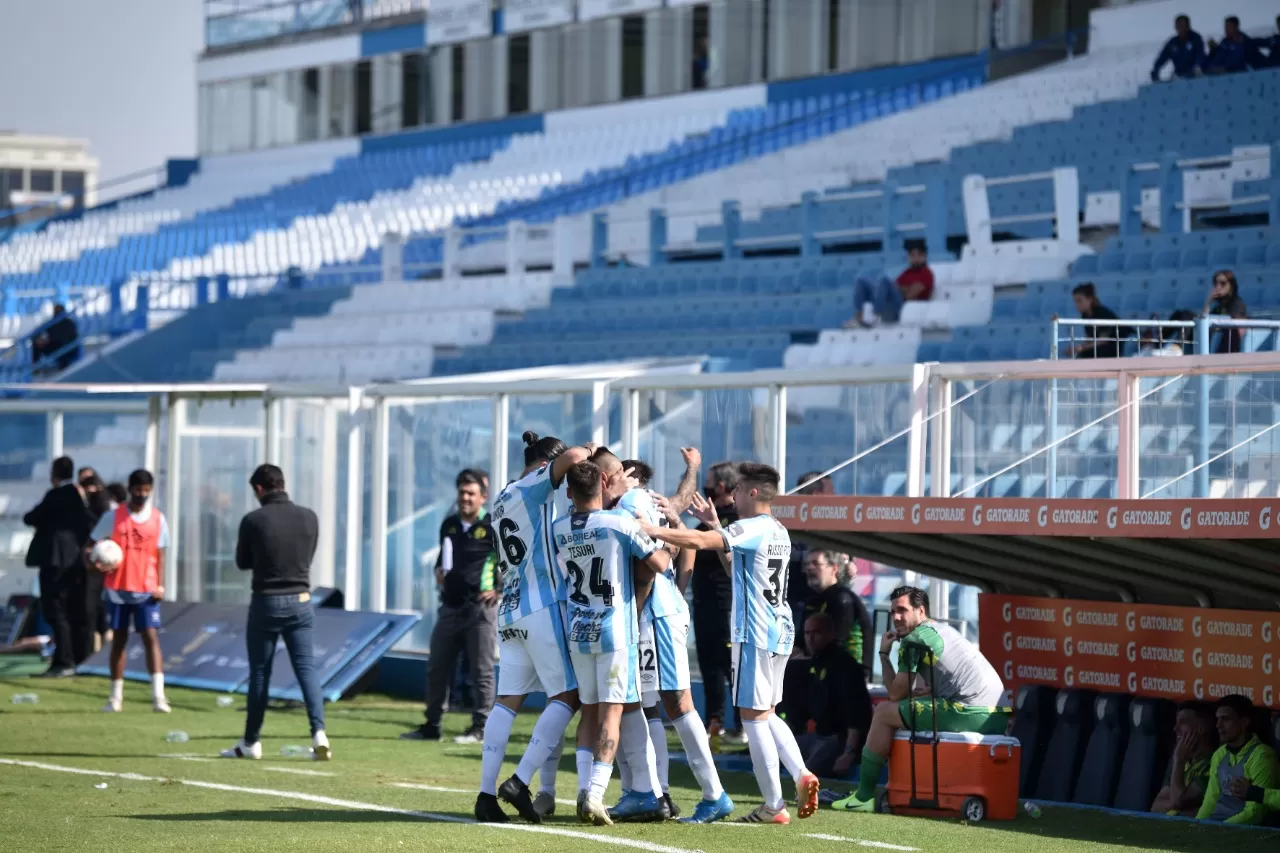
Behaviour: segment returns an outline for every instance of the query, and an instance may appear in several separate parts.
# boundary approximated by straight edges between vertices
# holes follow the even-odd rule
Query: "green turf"
[[[1253,853],[1280,849],[1277,835],[1177,823],[1146,821],[1048,807],[1039,821],[1023,816],[1009,824],[966,825],[961,822],[823,812],[787,827],[648,825],[600,829],[579,826],[566,806],[546,826],[582,835],[560,835],[454,823],[470,818],[481,747],[399,741],[396,735],[420,721],[420,706],[373,696],[329,707],[328,727],[336,759],[327,764],[280,757],[281,745],[306,743],[306,716],[300,711],[268,712],[262,762],[185,760],[161,755],[213,756],[238,738],[243,720],[242,698],[231,708],[218,708],[212,693],[171,689],[172,716],[153,714],[147,685],[127,683],[124,714],[101,714],[107,682],[93,677],[56,681],[0,677],[0,758],[94,771],[90,776],[0,763],[0,851],[112,850],[147,851],[323,851],[414,850],[463,851],[622,851],[636,849],[736,853],[878,849],[892,844],[932,853],[1047,853],[1130,850]],[[742,815],[760,802],[752,775],[730,772],[723,778]],[[675,799],[689,810],[699,796],[686,767],[673,761],[672,780]],[[565,756],[558,796],[571,800],[576,786],[572,756]],[[518,756],[532,727],[533,716],[520,716],[508,755]],[[38,705],[11,705],[11,695],[36,691]],[[467,719],[457,714],[446,718],[446,734],[460,733]],[[171,729],[189,732],[189,743],[170,744],[164,738]],[[98,776],[99,772],[138,774],[160,780],[147,781]],[[464,794],[408,788],[404,784],[460,789]],[[649,848],[600,843],[606,839],[646,842]],[[343,800],[345,805],[308,802],[306,795]],[[322,777],[279,772],[281,768],[335,774]],[[246,791],[192,786],[192,781],[254,790]],[[374,807],[429,813],[425,815],[374,811]],[[837,836],[842,840],[813,839],[810,834]],[[860,846],[849,840],[880,843]]]

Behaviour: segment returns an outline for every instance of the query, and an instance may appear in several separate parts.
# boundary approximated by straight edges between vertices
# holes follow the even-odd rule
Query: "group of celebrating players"
[[[788,825],[791,819],[782,791],[778,763],[785,764],[795,783],[799,818],[809,818],[818,808],[819,780],[805,765],[793,733],[775,713],[795,632],[785,594],[791,545],[787,530],[774,520],[769,507],[779,488],[779,472],[763,464],[743,463],[734,497],[741,519],[722,530],[714,509],[694,488],[700,457],[693,448],[683,450],[688,470],[677,494],[667,498],[648,491],[648,466],[637,460],[623,461],[602,446],[567,447],[558,439],[525,432],[525,471],[495,499],[492,520],[498,536],[503,585],[498,621],[501,662],[495,708],[484,728],[481,784],[474,815],[481,822],[508,822],[499,799],[513,806],[522,818],[535,824],[554,812],[556,775],[571,717],[581,709],[577,734],[578,818],[585,823],[608,826],[617,821],[654,821],[679,817],[679,810],[667,792],[667,738],[657,710],[661,702],[679,736],[703,796],[683,823],[709,823],[730,817],[735,807],[720,783],[706,730],[691,700],[686,641],[691,617],[683,596],[697,550],[716,550],[732,580],[732,689],[764,803],[739,821]],[[549,699],[513,776],[497,784],[515,716],[528,693],[544,691]],[[610,808],[603,798],[617,762],[624,795]],[[555,518],[554,495],[563,482],[573,509],[568,516]],[[701,523],[700,529],[685,529],[680,516],[689,509]],[[541,788],[534,797],[528,785],[537,773]]]

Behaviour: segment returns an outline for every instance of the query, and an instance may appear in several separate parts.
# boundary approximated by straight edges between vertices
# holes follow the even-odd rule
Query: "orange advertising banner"
[[[1207,609],[984,594],[980,598],[980,648],[1015,693],[1022,684],[1116,692],[1174,700],[1194,699],[1211,701],[1228,694],[1243,694],[1260,706],[1280,710],[1280,613]]]

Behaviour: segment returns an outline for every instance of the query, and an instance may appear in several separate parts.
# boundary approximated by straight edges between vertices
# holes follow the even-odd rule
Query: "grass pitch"
[[[336,754],[330,764],[280,756],[282,745],[308,743],[305,715],[300,711],[267,713],[262,762],[220,760],[217,751],[236,742],[243,724],[243,697],[230,708],[218,708],[213,693],[170,689],[171,716],[151,712],[148,685],[126,683],[124,713],[102,714],[107,682],[87,677],[52,682],[20,676],[14,661],[0,667],[0,851],[125,850],[135,853],[154,851],[451,851],[650,851],[654,853],[772,853],[776,851],[895,850],[931,853],[1062,853],[1144,850],[1177,853],[1276,853],[1280,835],[1046,807],[1040,820],[1023,815],[1013,823],[970,825],[959,822],[826,811],[786,827],[731,825],[626,825],[603,829],[580,826],[567,804],[543,827],[476,825],[470,819],[480,765],[480,746],[399,741],[397,735],[421,721],[421,706],[373,696],[328,706],[328,729]],[[727,772],[721,776],[742,815],[761,801],[752,775]],[[700,795],[686,766],[672,761],[672,793],[687,814]],[[571,753],[563,760],[558,795],[566,803],[575,797],[576,779]],[[509,756],[518,759],[535,719],[522,714],[513,733]],[[454,714],[445,719],[446,738],[461,732],[468,719]],[[11,695],[37,692],[38,705],[12,705]],[[187,731],[189,743],[167,743],[167,732]]]

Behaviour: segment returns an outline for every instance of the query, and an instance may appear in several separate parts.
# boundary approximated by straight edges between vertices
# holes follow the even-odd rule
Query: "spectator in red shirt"
[[[913,240],[906,243],[908,266],[894,281],[883,275],[877,282],[862,278],[855,283],[854,292],[855,317],[845,325],[850,327],[856,323],[866,326],[874,325],[876,315],[890,323],[896,323],[906,301],[926,301],[932,298],[935,282],[934,275],[928,264],[927,246],[923,240]],[[864,316],[864,309],[869,303],[872,307],[874,316]]]

